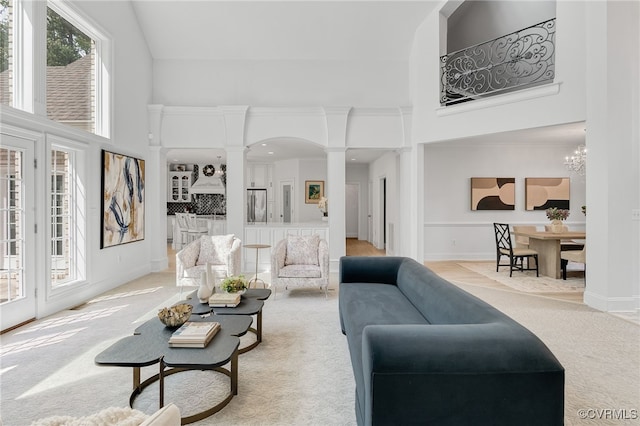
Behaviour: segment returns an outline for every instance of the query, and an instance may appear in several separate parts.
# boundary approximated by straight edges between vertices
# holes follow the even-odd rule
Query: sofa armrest
[[[360,282],[373,283],[396,284],[397,276],[399,268],[402,263],[404,258],[400,257],[374,256],[370,257],[360,256],[344,256],[340,258],[339,271],[339,282],[343,283]]]
[[[543,395],[531,399],[528,407],[490,407],[495,411],[505,410],[505,420],[524,412],[553,413],[550,418],[563,419],[564,369],[545,345],[534,335],[516,323],[497,322],[484,324],[444,325],[371,325],[364,328],[362,338],[362,357],[365,424],[371,424],[372,418],[383,424],[393,421],[398,424],[409,423],[417,418],[438,422],[437,418],[473,418],[492,401],[509,401],[511,397],[527,400],[529,395]],[[553,421],[541,424],[558,424]]]

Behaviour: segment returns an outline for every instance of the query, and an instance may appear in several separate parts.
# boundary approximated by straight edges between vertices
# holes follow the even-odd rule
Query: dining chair
[[[529,248],[529,237],[521,235],[515,235],[515,248]],[[537,230],[536,226],[524,225],[514,225],[513,228],[514,234],[520,232],[536,232]]]
[[[187,242],[190,243],[198,239],[204,235],[208,235],[209,231],[208,225],[199,221],[196,215],[192,213],[186,215],[187,233]]]
[[[537,278],[539,276],[538,263],[538,255],[537,251],[527,248],[515,248],[512,243],[510,230],[508,224],[494,223],[494,229],[496,244],[496,253],[497,257],[496,264],[496,272],[499,272],[499,266],[509,266],[511,278],[513,270],[527,271],[528,270],[535,270]],[[509,264],[501,264],[500,261],[503,255],[509,258]],[[533,258],[535,262],[535,268],[531,267],[529,260]],[[524,267],[524,259],[527,258],[527,268]],[[521,263],[518,265],[518,260]]]
[[[172,247],[176,250],[181,250],[189,242],[188,234],[189,226],[187,220],[188,213],[175,213],[174,225],[173,232],[173,238]]]
[[[565,250],[560,252],[561,264],[562,276],[563,280],[566,280],[567,274],[567,270],[568,262],[580,263],[584,264],[584,273],[585,285],[586,283],[586,243],[581,250]]]

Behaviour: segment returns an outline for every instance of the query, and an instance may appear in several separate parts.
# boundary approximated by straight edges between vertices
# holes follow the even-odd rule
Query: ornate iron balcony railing
[[[553,80],[555,73],[555,18],[502,37],[448,54],[441,57],[441,88],[440,101],[441,105],[448,105],[480,98],[519,88],[529,87]]]

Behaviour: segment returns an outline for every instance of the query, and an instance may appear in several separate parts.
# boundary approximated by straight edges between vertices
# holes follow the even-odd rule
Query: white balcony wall
[[[447,31],[440,26],[447,23],[437,11],[429,15],[417,31],[412,51],[411,82],[413,101],[413,140],[419,142],[431,142],[479,135],[583,121],[586,117],[585,68],[586,45],[584,41],[585,31],[585,2],[558,2],[556,13],[556,72],[553,84],[444,108],[439,104],[440,84],[440,68],[439,57],[447,52],[440,48],[440,36]]]

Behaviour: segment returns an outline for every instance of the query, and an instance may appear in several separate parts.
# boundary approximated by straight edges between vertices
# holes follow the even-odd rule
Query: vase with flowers
[[[221,289],[228,293],[238,293],[242,294],[246,291],[248,287],[247,282],[243,274],[238,276],[234,276],[228,277],[223,280],[221,284]]]
[[[566,209],[558,209],[556,206],[551,208],[547,208],[545,212],[548,219],[551,220],[551,232],[555,233],[559,233],[563,232],[563,225],[562,221],[566,220],[569,217],[570,211]]]
[[[319,199],[318,206],[318,208],[322,211],[323,215],[322,220],[327,220],[328,216],[328,199],[324,196]]]

